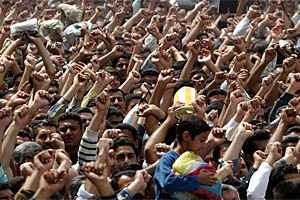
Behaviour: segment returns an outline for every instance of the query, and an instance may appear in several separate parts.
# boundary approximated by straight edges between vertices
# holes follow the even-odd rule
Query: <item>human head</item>
[[[57,127],[55,123],[53,121],[49,120],[40,120],[42,121],[37,121],[32,128],[33,128],[34,139],[36,143],[40,144],[43,148],[43,149],[47,149],[52,148],[51,143],[51,134],[57,132]]]
[[[24,142],[16,147],[13,154],[13,158],[14,160],[15,166],[17,173],[19,173],[20,167],[20,165],[26,162],[32,162],[35,155],[39,153],[43,150],[41,145],[40,145],[35,142]]]
[[[123,118],[123,114],[120,109],[117,108],[113,106],[110,106],[107,114],[107,121],[109,121],[113,127],[121,123],[122,123],[124,116]]]
[[[210,128],[206,122],[198,116],[193,114],[189,114],[191,115],[184,115],[184,116],[179,122],[176,132],[176,137],[180,145],[187,150],[192,151],[197,154],[204,148],[205,148],[205,143],[207,139],[210,129]]]
[[[66,150],[69,154],[71,154],[71,150],[73,155],[76,153],[77,156],[77,150],[78,150],[82,135],[83,135],[83,129],[82,120],[80,116],[78,114],[70,112],[68,112],[60,115],[58,119],[58,126],[59,132],[65,144]]]
[[[283,181],[291,179],[298,179],[300,178],[300,174],[298,172],[296,165],[292,164],[281,164],[283,165],[275,166],[274,166],[272,170],[269,178],[269,182],[266,194],[266,198],[271,199],[273,199],[273,192],[277,185]]]
[[[143,97],[139,94],[127,94],[125,97],[126,110],[127,114],[136,104],[140,103],[140,101],[142,98]]]
[[[225,90],[221,89],[214,89],[210,90],[207,94],[208,104],[210,104],[217,101],[224,101],[225,97],[226,97],[227,93]]]
[[[17,137],[16,146],[22,143],[27,142],[32,140],[32,136],[31,133],[25,130],[20,130],[18,133]]]
[[[112,88],[109,90],[111,105],[112,106],[119,108],[123,113],[124,115],[125,113],[126,104],[125,106],[125,100],[124,96],[125,96],[124,92],[120,89],[116,88]]]
[[[48,90],[49,94],[58,94],[59,92],[59,85],[57,81],[56,80],[52,80],[50,83]]]
[[[82,120],[84,130],[85,129],[87,128],[94,115],[94,113],[90,108],[86,107],[80,107],[75,109],[74,108],[73,112],[78,114],[81,118]]]
[[[118,129],[122,130],[120,131],[122,132],[118,135],[121,136],[125,136],[129,137],[132,141],[136,141],[137,139],[137,132],[136,128],[129,124],[125,123],[121,123],[117,125],[113,128]]]
[[[262,129],[263,130],[255,130],[253,135],[254,136],[245,141],[245,142],[242,148],[245,156],[245,160],[248,166],[252,165],[254,161],[253,156],[254,152],[258,150],[264,151],[266,146],[268,142],[270,137],[270,133],[266,130]]]
[[[300,189],[299,191],[300,185],[300,179],[293,179],[291,180],[287,180],[283,181],[276,186],[274,196],[274,200],[291,199],[299,199],[300,195]]]
[[[205,81],[207,77],[205,71],[203,69],[199,68],[196,68],[192,70],[191,75],[191,80],[194,81],[194,86],[197,91],[198,92],[205,87]]]
[[[226,184],[222,184],[221,189],[222,187],[222,199],[225,200],[238,200],[240,199],[239,194],[237,190],[234,186]]]
[[[134,162],[139,163],[139,154],[137,148],[136,148],[134,143],[131,139],[126,136],[122,136],[115,139],[114,140],[114,144],[113,148],[115,153],[114,157],[115,159],[115,164],[118,164],[125,161],[130,161]]]

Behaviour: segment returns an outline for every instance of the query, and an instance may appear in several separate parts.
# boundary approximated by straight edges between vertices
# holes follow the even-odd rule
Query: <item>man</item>
[[[61,137],[57,132],[57,127],[53,121],[49,120],[44,120],[40,121],[36,121],[38,122],[33,126],[33,130],[34,138],[35,142],[42,146],[43,149],[60,149],[60,148],[64,149],[64,143]]]
[[[125,161],[130,161],[138,163],[140,162],[139,155],[137,148],[136,148],[134,143],[129,137],[125,136],[122,136],[115,139],[114,140],[114,144],[113,148],[115,153],[114,155],[115,165],[116,165]]]
[[[126,107],[125,103],[124,92],[120,89],[116,88],[112,88],[109,90],[110,96],[111,106],[112,106],[116,107],[122,111],[123,115],[127,114],[126,113]]]
[[[81,117],[77,114],[68,112],[70,113],[64,113],[58,117],[58,126],[59,132],[65,144],[65,149],[70,156],[71,161],[72,159],[72,164],[75,164],[77,161],[77,154],[79,149],[79,145],[83,134],[83,128],[82,121]]]

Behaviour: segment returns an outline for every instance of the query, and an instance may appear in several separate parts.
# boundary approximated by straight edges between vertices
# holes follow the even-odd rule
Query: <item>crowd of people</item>
[[[1,0],[0,31],[0,150],[0,199],[205,199],[300,199],[300,42],[300,6],[297,0],[233,0],[228,2],[212,0],[186,1],[164,0]]]

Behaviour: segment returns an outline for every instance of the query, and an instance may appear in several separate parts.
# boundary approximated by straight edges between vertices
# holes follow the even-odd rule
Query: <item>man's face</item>
[[[40,144],[43,148],[44,149],[48,149],[52,148],[51,143],[51,134],[56,132],[56,127],[50,126],[42,126],[37,128],[37,135],[35,141],[36,143]]]
[[[71,119],[67,120],[66,120],[59,122],[59,131],[65,144],[66,148],[75,148],[79,147],[80,142],[83,134],[82,130],[80,129],[80,125],[78,121]]]
[[[124,98],[121,92],[120,91],[111,93],[110,94],[111,107],[112,106],[119,108],[122,112],[125,108],[126,107]]]
[[[117,63],[116,65],[116,69],[119,73],[120,75],[120,79],[122,80],[126,80],[127,76],[127,70],[129,62],[129,60],[125,58],[120,58]]]
[[[124,146],[119,146],[115,151],[115,165],[126,161],[130,161],[134,162],[139,163],[139,160],[136,155],[133,148],[132,147],[127,145],[122,145]]]
[[[194,86],[197,91],[199,91],[205,87],[205,83],[206,75],[205,75],[202,73],[198,73],[194,75],[193,75],[191,79],[192,80],[196,83],[195,84]]]
[[[88,127],[89,124],[93,117],[94,116],[90,113],[84,112],[79,114],[81,118],[83,123],[83,127],[85,128]]]

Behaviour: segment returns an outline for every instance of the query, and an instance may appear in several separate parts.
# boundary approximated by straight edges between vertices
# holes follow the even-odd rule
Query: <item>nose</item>
[[[50,143],[51,141],[51,140],[50,136],[48,136],[45,141],[45,143]]]

